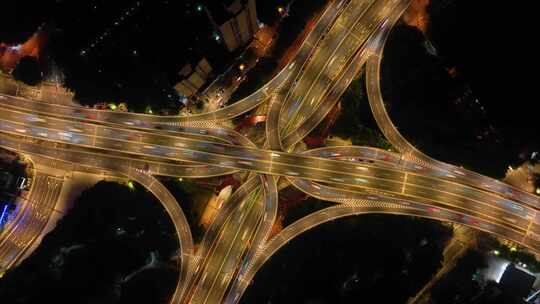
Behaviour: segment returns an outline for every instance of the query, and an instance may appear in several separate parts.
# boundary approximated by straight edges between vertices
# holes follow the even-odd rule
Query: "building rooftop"
[[[505,271],[499,283],[502,290],[509,294],[521,298],[528,296],[535,281],[536,277],[532,274],[515,266],[514,264],[509,264]]]

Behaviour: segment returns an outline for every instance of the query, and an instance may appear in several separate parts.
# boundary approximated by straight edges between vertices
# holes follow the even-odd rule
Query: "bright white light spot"
[[[17,52],[21,50],[21,45],[15,45],[17,46],[12,46],[7,49],[12,52]]]

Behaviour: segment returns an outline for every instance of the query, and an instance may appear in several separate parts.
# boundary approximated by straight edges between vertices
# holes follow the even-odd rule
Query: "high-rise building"
[[[180,78],[175,86],[177,92],[188,99],[204,88],[211,75],[213,70],[222,71],[234,54],[231,53],[245,46],[251,42],[259,28],[258,24],[255,0],[187,0],[183,18],[189,21],[192,27],[182,29],[181,36],[187,48],[177,55],[186,60],[179,73]]]
[[[208,16],[211,22],[219,33],[227,49],[232,52],[249,43],[259,28],[258,23],[256,7],[256,0],[234,0],[232,1],[221,1],[221,8],[216,3],[210,4],[206,7]]]
[[[243,5],[241,0],[235,0],[227,9],[232,15],[232,17],[219,26],[220,32],[226,46],[229,51],[233,51],[247,44],[252,38],[258,29],[258,23],[256,9],[256,0],[249,0]]]
[[[191,64],[186,64],[180,71],[180,75],[184,78],[176,84],[175,88],[179,93],[188,98],[192,96],[198,92],[201,87],[205,84],[207,80],[210,76],[212,72],[212,68],[207,59],[203,57],[197,64],[194,68]]]

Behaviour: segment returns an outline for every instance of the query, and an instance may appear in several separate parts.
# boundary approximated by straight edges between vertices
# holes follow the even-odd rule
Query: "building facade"
[[[230,52],[234,51],[240,47],[244,46],[251,41],[252,38],[259,28],[258,24],[256,8],[256,0],[249,0],[243,4],[241,0],[235,0],[232,4],[227,7],[227,11],[233,16],[218,27],[226,47]]]
[[[196,94],[211,76],[212,71],[213,71],[211,66],[207,59],[203,57],[197,64],[194,68],[191,64],[186,64],[180,71],[180,75],[184,78],[175,85],[176,91],[180,94],[188,98]]]

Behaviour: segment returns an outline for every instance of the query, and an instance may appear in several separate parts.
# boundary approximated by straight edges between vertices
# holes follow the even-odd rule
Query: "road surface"
[[[180,276],[172,303],[198,303],[237,302],[256,271],[280,247],[298,234],[329,220],[353,214],[374,213],[403,214],[459,223],[503,237],[536,251],[540,251],[540,199],[504,183],[430,158],[416,149],[401,136],[387,115],[380,90],[380,60],[387,35],[409,4],[409,0],[340,0],[330,3],[289,64],[268,83],[248,97],[218,111],[185,117],[161,116],[105,111],[46,103],[10,95],[0,95],[0,146],[16,151],[49,159],[52,164],[76,164],[81,167],[118,172],[141,183],[157,196],[173,220],[179,238],[181,250]],[[315,128],[335,104],[354,77],[367,61],[367,85],[371,108],[382,132],[401,153],[393,153],[370,147],[327,147],[305,151],[296,150],[296,144]],[[160,175],[197,178],[224,175],[249,170],[249,178],[224,205],[205,236],[199,250],[195,253],[187,222],[176,200],[153,176]],[[281,177],[305,193],[341,205],[317,212],[288,227],[266,244],[269,232],[275,220],[278,194],[276,185]],[[266,143],[260,148],[247,138],[221,124],[258,106],[267,103]]]

